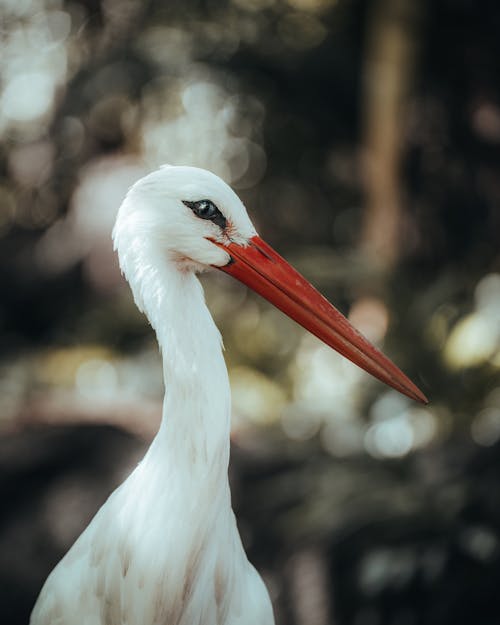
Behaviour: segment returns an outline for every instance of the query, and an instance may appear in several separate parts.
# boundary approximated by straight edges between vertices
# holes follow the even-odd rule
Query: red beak
[[[405,374],[358,332],[340,312],[331,304],[302,276],[266,243],[259,236],[253,236],[245,247],[235,243],[227,245],[213,241],[231,255],[232,261],[219,269],[231,275],[264,297],[278,308],[328,345],[378,379],[412,399],[424,403],[428,403],[427,398]]]

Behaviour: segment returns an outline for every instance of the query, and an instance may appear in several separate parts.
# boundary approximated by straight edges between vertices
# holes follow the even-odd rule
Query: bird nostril
[[[276,262],[274,258],[269,254],[261,247],[252,240],[251,239],[250,244],[250,245],[263,255],[263,256],[269,260],[274,263]]]

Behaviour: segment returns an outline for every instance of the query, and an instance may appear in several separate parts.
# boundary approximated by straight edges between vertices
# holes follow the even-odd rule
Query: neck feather
[[[206,306],[202,287],[194,273],[180,270],[176,263],[159,250],[149,249],[132,256],[129,248],[127,262],[121,265],[131,285],[136,302],[147,316],[156,333],[163,359],[165,390],[162,424],[145,460],[154,455],[155,466],[166,466],[173,476],[190,474],[220,480],[224,476],[227,482],[227,467],[229,458],[230,408],[230,390],[226,366],[222,354],[222,344],[220,334]]]

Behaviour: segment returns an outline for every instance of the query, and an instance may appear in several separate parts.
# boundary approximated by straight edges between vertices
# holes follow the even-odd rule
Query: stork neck
[[[226,476],[229,456],[230,406],[230,391],[227,371],[222,354],[221,336],[206,306],[202,287],[194,273],[180,271],[174,262],[169,262],[163,257],[163,263],[153,265],[162,269],[153,272],[148,277],[149,284],[143,284],[142,297],[145,311],[156,333],[162,353],[165,389],[162,424],[150,451],[161,454],[163,464],[173,469],[172,475],[183,473],[202,474],[205,478],[212,474],[217,481]]]

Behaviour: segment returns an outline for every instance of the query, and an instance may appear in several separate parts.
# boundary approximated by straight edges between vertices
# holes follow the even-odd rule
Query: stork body
[[[218,331],[205,304],[202,289],[195,272],[213,265],[245,282],[348,357],[358,362],[377,376],[417,400],[424,398],[409,380],[372,347],[349,327],[348,322],[324,300],[297,274],[292,272],[293,289],[302,289],[300,306],[294,299],[285,300],[287,281],[275,271],[294,271],[258,238],[240,200],[226,184],[209,172],[190,167],[167,167],[154,172],[134,185],[121,206],[113,235],[122,270],[131,286],[137,306],[144,312],[155,330],[162,353],[166,393],[161,426],[143,461],[112,495],[46,581],[32,614],[31,625],[270,625],[274,622],[269,595],[260,577],[245,556],[232,510],[228,478],[230,415],[230,388]],[[303,310],[305,305],[321,308],[319,320]],[[329,322],[325,315],[335,313]]]
[[[115,241],[123,271],[130,282],[136,301],[155,329],[163,358],[165,394],[161,427],[143,461],[105,503],[85,531],[48,578],[32,614],[31,625],[109,625],[127,623],[134,625],[267,625],[273,623],[272,609],[265,585],[245,556],[232,511],[228,478],[230,415],[230,387],[222,352],[221,337],[206,306],[203,292],[187,249],[182,250],[182,221],[176,219],[175,208],[169,216],[168,185],[158,187],[151,178],[132,190],[120,211],[115,230]],[[205,261],[228,261],[223,251],[208,244]],[[182,193],[178,176],[175,188],[184,200],[194,197],[188,186],[197,184],[190,173]],[[203,194],[209,193],[216,177],[208,175]],[[172,249],[168,230],[172,231],[176,249]],[[161,227],[167,212],[170,228]],[[230,188],[222,188],[234,203]],[[154,206],[140,206],[146,200]],[[181,203],[179,207],[184,215],[186,209]]]

